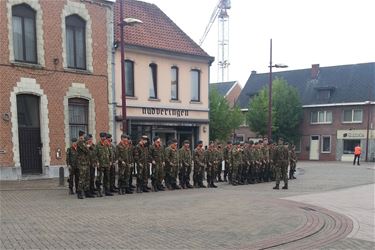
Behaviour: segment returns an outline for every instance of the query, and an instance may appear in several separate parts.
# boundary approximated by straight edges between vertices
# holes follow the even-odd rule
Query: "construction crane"
[[[219,0],[218,4],[216,5],[208,23],[202,36],[199,42],[200,47],[203,44],[215,21],[218,19],[218,72],[217,81],[220,82],[228,81],[229,75],[229,64],[230,66],[229,59],[229,16],[227,12],[231,7],[231,0]]]

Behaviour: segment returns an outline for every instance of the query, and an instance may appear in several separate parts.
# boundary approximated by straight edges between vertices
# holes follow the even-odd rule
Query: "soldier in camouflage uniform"
[[[269,182],[270,180],[270,152],[268,143],[268,139],[266,137],[263,141],[262,149],[263,157],[264,170],[263,179],[265,182]]]
[[[255,178],[254,183],[262,182],[260,180],[261,167],[261,163],[262,157],[260,150],[259,142],[255,142],[253,147],[254,161],[254,166]]]
[[[283,178],[284,184],[285,185],[281,188],[284,189],[288,189],[288,179],[287,172],[289,160],[289,156],[288,145],[283,145],[283,139],[280,138],[279,141],[278,145],[276,149],[276,161],[277,159],[276,166],[276,184],[274,188],[272,189],[279,189],[280,179]]]
[[[149,166],[151,162],[151,158],[149,154],[148,140],[148,136],[142,136],[142,137],[139,142],[134,151],[134,159],[137,165],[137,192],[141,193],[142,192],[149,192],[150,188],[149,189],[148,184]]]
[[[292,144],[291,146],[290,153],[290,164],[289,179],[296,179],[296,176],[295,178],[294,174],[296,171],[297,156],[295,150],[295,145]]]
[[[249,142],[246,142],[244,147],[243,150],[243,161],[244,169],[243,173],[244,183],[249,184],[251,183],[251,178],[250,180],[251,174],[251,150]]]
[[[112,142],[112,135],[109,133],[107,133],[107,141],[109,149],[110,159],[110,178],[109,176],[110,184],[110,191],[113,192],[117,192],[118,190],[118,186],[117,188],[115,184],[116,182],[116,166],[115,162],[116,154],[116,147]]]
[[[270,146],[269,148],[270,156],[270,168],[271,178],[270,176],[271,181],[275,181],[276,177],[276,170],[275,165],[277,161],[276,160],[276,144],[271,142],[269,142]]]
[[[121,195],[126,194],[131,194],[133,193],[130,187],[129,182],[130,177],[131,173],[132,155],[133,153],[131,150],[131,146],[129,142],[129,136],[124,134],[122,135],[121,136],[121,140],[116,147],[116,159],[118,163],[118,174],[119,172],[118,181],[119,191],[117,192]]]
[[[223,155],[223,151],[222,144],[219,142],[218,142],[216,147],[217,159],[217,163],[215,167],[215,175],[214,180],[219,182],[223,182],[222,177],[221,179],[222,169]]]
[[[95,191],[95,170],[98,164],[97,161],[96,149],[96,145],[93,142],[93,138],[91,134],[88,134],[88,139],[87,143],[89,146],[89,185],[90,193],[93,195],[97,195],[97,193]]]
[[[103,185],[104,193],[107,196],[113,196],[113,195],[110,191],[110,166],[111,162],[108,142],[107,141],[107,136],[105,132],[101,132],[100,135],[100,141],[96,146],[96,150],[98,162],[99,165],[97,169],[98,170],[98,174],[96,182],[97,187],[98,191],[98,196],[102,198],[102,194],[101,185]]]
[[[239,142],[236,142],[235,145],[232,150],[232,185],[234,186],[238,185],[240,177],[239,176],[239,171],[240,167],[243,163],[243,158],[242,160],[243,154],[242,150],[243,151]]]
[[[194,163],[194,170],[193,177],[194,187],[205,188],[207,187],[203,184],[204,174],[206,163],[206,158],[205,151],[203,147],[203,143],[200,139],[197,144],[196,148],[195,148],[193,157]]]
[[[178,167],[179,160],[178,159],[177,141],[176,139],[172,139],[169,146],[166,148],[165,153],[165,160],[166,164],[165,168],[166,172],[166,184],[169,190],[170,189],[180,189],[180,185],[177,185]]]
[[[253,140],[250,140],[248,144],[247,157],[246,161],[247,159],[249,166],[248,175],[247,179],[249,184],[254,184],[256,180],[256,170],[255,155],[255,151],[254,144]]]
[[[183,146],[179,149],[179,177],[179,182],[180,186],[184,189],[186,188],[190,188],[194,187],[190,184],[190,175],[192,167],[192,156],[190,148],[190,143],[187,139],[183,142]]]
[[[78,178],[77,159],[78,152],[77,151],[77,139],[73,137],[71,147],[68,148],[66,154],[66,163],[68,167],[69,173],[68,183],[69,185],[69,192],[70,194],[74,194],[73,187],[74,186],[77,193],[78,189],[78,182],[79,182]]]
[[[165,189],[162,183],[164,179],[165,173],[164,174],[165,160],[164,149],[162,145],[161,146],[161,141],[159,137],[156,137],[152,140],[154,141],[153,145],[150,147],[150,156],[152,160],[152,177],[151,175],[152,185],[155,192],[160,191],[164,191]]]
[[[206,170],[207,174],[207,187],[211,187],[216,188],[218,187],[214,184],[215,174],[219,158],[218,156],[218,152],[213,141],[210,141],[210,143],[208,148],[206,151],[207,166]]]
[[[134,156],[135,148],[132,140],[129,140],[130,145],[131,157],[130,161],[131,163],[131,167],[129,179],[129,186],[132,191],[137,187],[133,185],[133,173],[135,176],[135,163]]]
[[[86,134],[82,131],[79,131],[79,134],[80,138],[77,144],[77,163],[79,175],[79,180],[77,196],[78,199],[83,199],[83,192],[87,198],[93,198],[94,196],[90,194],[89,189],[89,146],[86,141],[89,138],[84,138],[84,134]]]
[[[223,158],[225,166],[224,167],[224,182],[227,182],[229,178],[229,183],[231,180],[231,173],[230,168],[231,170],[232,154],[231,155],[232,147],[232,142],[228,140],[227,145],[223,150]]]

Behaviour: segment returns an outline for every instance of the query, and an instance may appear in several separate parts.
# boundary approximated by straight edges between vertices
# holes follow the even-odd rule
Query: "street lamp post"
[[[120,0],[120,33],[121,39],[120,37],[121,46],[120,44],[121,50],[121,72],[122,100],[122,123],[123,133],[127,133],[127,121],[126,100],[126,96],[125,75],[125,57],[124,38],[124,26],[126,25],[130,25],[130,26],[138,23],[142,23],[142,21],[134,18],[125,18],[124,20],[123,14],[124,10],[123,5],[124,0]]]
[[[272,65],[272,39],[270,39],[270,62],[269,66],[270,70],[269,77],[269,94],[268,113],[268,139],[271,140],[272,138],[272,68],[285,68],[289,67],[287,65],[279,64]]]

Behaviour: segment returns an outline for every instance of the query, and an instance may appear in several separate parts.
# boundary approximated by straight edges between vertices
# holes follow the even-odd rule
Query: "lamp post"
[[[272,64],[272,39],[270,39],[270,62],[269,66],[270,70],[269,77],[269,95],[268,114],[268,139],[271,140],[272,138],[272,68],[285,68],[289,67],[287,65],[279,64]]]
[[[138,23],[142,23],[142,21],[134,18],[125,18],[124,20],[123,14],[124,16],[124,11],[123,4],[124,0],[120,0],[120,28],[121,56],[121,72],[122,100],[122,122],[123,132],[126,133],[127,131],[127,123],[126,102],[126,96],[125,75],[125,58],[124,39],[124,26],[127,25],[132,26]]]

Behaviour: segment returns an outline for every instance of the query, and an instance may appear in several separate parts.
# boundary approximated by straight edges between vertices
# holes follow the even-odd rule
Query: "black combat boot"
[[[276,184],[275,187],[272,188],[276,190],[277,189],[279,189],[279,184]]]
[[[186,182],[186,186],[189,190],[190,189],[194,187],[188,182]]]
[[[110,190],[105,190],[105,196],[113,196],[113,193],[110,192]]]
[[[84,199],[84,198],[81,192],[77,192],[77,198],[80,199]]]
[[[120,195],[126,194],[123,192],[123,188],[119,188],[118,193]]]
[[[74,192],[72,187],[69,188],[69,193],[70,195],[74,195]]]
[[[130,188],[126,188],[125,191],[126,194],[133,194],[133,192],[131,188],[129,187]]]
[[[100,189],[96,192],[98,193],[97,196],[98,197],[103,197],[103,195],[101,189]]]
[[[149,187],[148,189],[147,185],[144,185],[142,188],[142,192],[146,192],[145,193],[149,192]]]
[[[95,198],[95,196],[89,191],[85,191],[85,197],[88,198]]]
[[[213,183],[215,182],[211,182],[211,187],[213,188],[217,188],[217,186]]]
[[[177,190],[181,189],[181,187],[175,183],[173,188]]]
[[[287,183],[283,185],[285,186],[282,187],[282,189],[288,189],[288,184]]]

